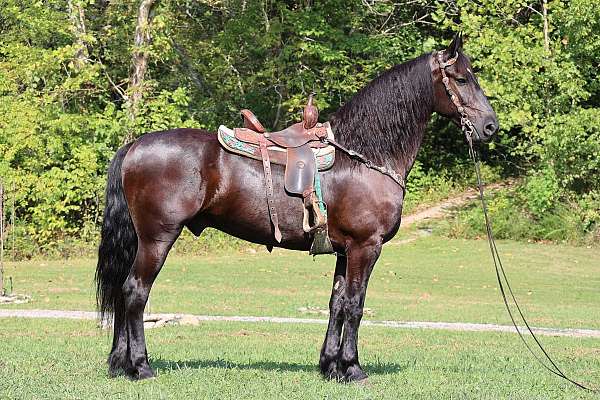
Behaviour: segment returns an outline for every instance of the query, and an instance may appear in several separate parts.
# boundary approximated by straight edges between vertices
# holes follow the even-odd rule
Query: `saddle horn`
[[[313,103],[314,92],[309,95],[307,104],[304,108],[303,113],[304,129],[310,129],[317,125],[318,119],[319,114],[318,109]]]

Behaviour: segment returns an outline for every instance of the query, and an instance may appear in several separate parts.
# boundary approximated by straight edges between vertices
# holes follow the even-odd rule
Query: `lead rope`
[[[558,366],[543,347],[540,341],[534,333],[526,319],[519,305],[506,275],[494,238],[490,220],[487,209],[480,169],[480,160],[476,151],[474,150],[471,136],[472,132],[467,125],[463,125],[462,128],[466,135],[469,146],[469,154],[474,163],[475,167],[480,198],[484,215],[487,235],[490,250],[494,264],[497,279],[504,303],[513,324],[519,336],[529,351],[534,357],[545,369],[582,389],[592,392],[599,392],[598,389],[593,389],[568,377]],[[521,330],[517,324],[515,318],[509,304],[504,284],[504,282],[512,299],[520,317],[534,340],[537,346],[552,366],[548,366],[543,358],[534,352],[530,345],[525,339]]]
[[[453,57],[444,62],[443,58],[444,52],[440,50],[435,57],[440,69],[443,84],[450,99],[457,109],[461,117],[460,122],[461,129],[465,135],[469,146],[469,154],[474,163],[477,179],[479,194],[485,219],[486,231],[488,241],[495,269],[497,279],[504,303],[511,320],[520,338],[523,342],[528,350],[543,367],[552,373],[566,380],[580,388],[593,392],[600,392],[596,389],[592,389],[566,376],[546,351],[528,323],[518,303],[507,277],[495,242],[485,199],[483,186],[480,169],[480,161],[477,152],[474,150],[472,136],[476,134],[476,130],[458,96],[452,89],[449,84],[449,79],[446,73],[445,69],[455,63],[458,58],[458,53]],[[551,366],[546,363],[542,357],[535,353],[530,345],[525,339],[521,330],[517,324],[515,318],[509,304],[504,283],[521,319],[534,340],[537,346],[542,352],[545,358],[549,362]]]

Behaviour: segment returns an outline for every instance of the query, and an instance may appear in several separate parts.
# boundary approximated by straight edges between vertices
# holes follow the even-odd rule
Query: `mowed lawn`
[[[171,256],[162,270],[152,291],[150,308],[152,312],[175,312],[214,315],[241,315],[327,318],[323,315],[306,313],[305,308],[327,310],[335,261],[335,256],[321,256],[314,259],[304,253],[277,250],[272,254],[260,250],[252,253],[246,251],[200,257]],[[499,294],[487,243],[482,240],[451,240],[430,236],[408,243],[398,244],[401,240],[386,245],[371,277],[366,302],[369,311],[364,318],[381,320],[450,321],[510,324]],[[510,281],[531,322],[537,326],[583,328],[600,328],[600,250],[593,248],[500,242],[499,246]],[[95,310],[94,274],[95,260],[64,261],[33,261],[6,265],[5,274],[13,277],[16,292],[32,295],[33,301],[24,305],[0,306],[6,308]]]
[[[322,380],[316,367],[325,327],[321,325],[210,322],[194,326],[157,328],[146,332],[152,366],[158,371],[158,378],[140,383],[108,378],[105,361],[111,338],[92,321],[40,320],[0,318],[0,399],[94,399],[99,398],[234,399],[251,398],[346,399],[413,398],[436,399],[584,399],[596,397],[562,381],[537,365],[514,334],[459,332],[362,327],[360,337],[361,362],[370,377],[368,385],[348,385]],[[334,257],[319,257],[315,260],[301,253],[277,251],[270,255],[263,251],[230,253],[204,257],[171,257],[161,273],[152,294],[151,311],[220,315],[255,315],[327,318],[323,315],[307,313],[306,308],[325,309],[329,298]],[[364,319],[510,323],[501,302],[485,241],[449,240],[431,236],[408,243],[387,244],[372,276],[366,304],[370,311]],[[501,242],[499,246],[510,280],[533,326],[599,328],[600,254],[597,249]],[[7,264],[6,274],[13,277],[17,292],[33,295],[32,303],[1,308],[94,310],[93,272],[95,260]],[[600,339],[542,337],[543,342],[562,367],[572,375],[594,385],[600,382]]]
[[[147,331],[151,363],[158,373],[157,379],[140,382],[131,382],[122,377],[108,379],[105,361],[111,340],[105,332],[100,332],[92,322],[43,320],[2,319],[0,333],[0,398],[15,399],[358,399],[592,399],[596,397],[572,386],[541,369],[523,349],[516,336],[511,334],[406,330],[366,327],[361,330],[360,350],[363,366],[370,375],[368,386],[324,381],[317,371],[318,352],[324,334],[322,326],[306,325],[219,323],[204,323],[197,327],[166,327]],[[600,341],[587,339],[544,338],[544,342],[566,370],[593,383],[598,383],[600,376]]]

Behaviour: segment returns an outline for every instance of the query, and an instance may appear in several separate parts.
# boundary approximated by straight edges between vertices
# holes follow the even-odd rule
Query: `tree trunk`
[[[147,69],[148,61],[148,47],[151,42],[151,25],[153,17],[153,8],[158,0],[142,0],[139,7],[132,59],[132,70],[129,82],[129,92],[130,92],[128,108],[129,117],[132,123],[125,137],[125,143],[134,139],[133,123],[136,119],[144,92],[144,80]]]
[[[548,7],[548,2],[547,0],[543,0],[542,3],[542,11],[543,23],[544,43],[544,47],[546,54],[550,54],[549,39],[548,15],[548,13],[547,15]]]
[[[88,60],[88,55],[87,44],[85,40],[86,31],[85,22],[85,14],[84,9],[79,0],[68,0],[69,17],[71,22],[71,28],[76,40],[76,48],[75,59],[74,61],[76,69],[81,69]]]

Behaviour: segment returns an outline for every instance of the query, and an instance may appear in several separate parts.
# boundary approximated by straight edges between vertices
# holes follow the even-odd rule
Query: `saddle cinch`
[[[313,98],[311,94],[303,111],[303,120],[281,131],[268,132],[250,110],[241,110],[245,127],[230,129],[222,125],[218,129],[218,140],[224,148],[239,155],[262,161],[263,166],[268,210],[274,229],[274,235],[277,242],[281,242],[282,236],[279,226],[277,211],[275,207],[271,168],[271,163],[285,165],[284,185],[286,193],[293,196],[301,196],[303,200],[303,230],[313,236],[310,255],[334,253],[328,234],[326,207],[322,200],[319,171],[330,169],[335,159],[335,149],[322,140],[328,138],[333,140],[333,134],[328,122],[318,124],[318,110],[313,103]]]

